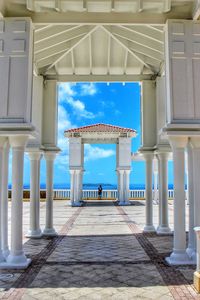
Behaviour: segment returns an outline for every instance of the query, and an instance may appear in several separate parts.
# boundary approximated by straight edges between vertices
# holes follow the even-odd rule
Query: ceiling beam
[[[41,72],[41,70],[42,68],[50,66],[52,63],[53,62],[57,60],[62,54],[66,52],[66,50],[64,50],[64,51],[53,56],[48,57],[38,62],[36,62],[36,66],[39,71],[40,74]],[[42,71],[42,74],[45,70],[46,71],[46,69]]]
[[[49,25],[44,28],[38,29],[40,30],[35,30],[35,38],[34,42],[37,43],[50,38],[54,37],[63,33],[69,32],[70,31],[76,28],[78,28],[81,26],[79,25],[72,26],[70,25],[66,26],[60,25],[55,26],[53,25]]]
[[[136,82],[144,80],[149,80],[153,79],[153,76],[149,74],[143,75],[136,75],[132,74],[134,75],[46,75],[45,78],[47,80],[56,80],[59,82]]]
[[[66,42],[82,36],[88,33],[88,32],[93,27],[85,25],[87,26],[79,26],[75,28],[74,29],[60,34],[56,36],[50,37],[35,44],[35,53],[37,53],[46,49],[50,49],[48,48],[53,47],[56,45],[61,44],[64,42]]]
[[[102,26],[102,27],[105,31],[106,32],[119,44],[126,50],[139,62],[144,65],[148,68],[151,69],[151,67],[147,64],[146,64],[144,60],[140,59],[134,52],[133,50],[128,47],[126,43],[124,43],[123,39],[121,39],[115,36],[107,26]]]
[[[111,29],[113,34],[114,34],[121,37],[122,38],[133,42],[138,44],[139,45],[144,46],[150,49],[152,49],[161,53],[165,52],[164,51],[164,48],[162,44],[156,41],[154,41],[150,39],[147,37],[141,36],[141,35],[130,31],[123,27],[116,26],[112,26]]]
[[[167,19],[188,19],[192,18],[191,12],[185,12],[181,13],[177,10],[173,10],[167,13],[152,13],[148,12],[130,13],[118,13],[114,12],[108,13],[103,13],[81,12],[70,12],[60,13],[54,12],[42,13],[44,12],[36,13],[30,13],[26,16],[31,16],[33,23],[42,24],[61,24],[67,25],[82,24],[86,24],[90,25],[91,24],[95,25],[100,24],[122,24],[120,25],[132,24],[130,25],[139,24],[162,25],[166,23]]]
[[[122,27],[131,32],[133,32],[137,34],[159,43],[164,44],[164,31],[160,32],[154,29],[155,28],[151,28],[148,26],[140,26],[142,25],[128,26],[118,25],[118,27]]]
[[[97,26],[93,27],[92,28],[92,29],[83,36],[82,36],[77,40],[74,42],[72,40],[71,48],[70,48],[62,55],[57,59],[48,67],[47,71],[57,64],[60,60],[61,60],[71,51],[76,47],[84,40],[93,32],[99,27]]]

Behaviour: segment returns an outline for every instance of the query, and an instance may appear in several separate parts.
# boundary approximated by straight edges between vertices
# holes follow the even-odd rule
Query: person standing
[[[101,185],[99,185],[98,188],[98,199],[101,200],[102,198],[102,192],[103,190]]]

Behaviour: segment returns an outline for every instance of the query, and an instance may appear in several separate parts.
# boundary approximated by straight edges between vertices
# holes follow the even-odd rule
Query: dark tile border
[[[177,267],[172,266],[168,266],[165,262],[164,255],[159,253],[157,250],[148,239],[149,236],[154,237],[157,235],[154,233],[143,233],[135,223],[131,221],[128,215],[123,209],[122,207],[116,206],[116,208],[120,214],[124,219],[132,232],[146,253],[149,257],[152,264],[154,264],[162,278],[172,295],[175,300],[192,299],[200,299],[200,296],[196,292],[193,287],[186,279]]]

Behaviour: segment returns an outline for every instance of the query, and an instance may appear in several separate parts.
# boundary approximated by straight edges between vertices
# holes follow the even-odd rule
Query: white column
[[[72,205],[74,206],[78,206],[78,207],[82,205],[82,202],[80,202],[81,198],[80,200],[80,192],[81,180],[81,176],[82,170],[80,169],[74,171],[74,201]]]
[[[130,188],[130,170],[125,170],[124,173],[124,205],[129,205],[131,204],[129,200]]]
[[[2,249],[4,257],[7,257],[9,254],[10,253],[8,243],[8,172],[9,154],[10,146],[8,140],[4,145],[3,158],[2,173],[3,171],[2,182],[2,190],[1,194],[2,200],[2,222],[1,226],[2,230]]]
[[[74,181],[75,177],[74,179],[75,175],[75,171],[74,170],[70,170],[70,197],[71,205],[73,205],[74,201]]]
[[[169,140],[173,151],[174,173],[174,232],[173,251],[170,256],[165,259],[171,265],[179,265],[191,263],[189,257],[186,252],[186,240],[185,217],[185,170],[184,166],[185,158],[185,153],[184,153],[188,140],[187,136],[169,136]]]
[[[192,226],[199,227],[200,225],[200,176],[200,137],[191,137],[190,140],[192,147],[193,168],[193,183],[191,188],[193,188],[193,195],[194,199],[192,200],[195,202],[190,204],[191,206],[188,211],[191,213],[190,227],[191,225],[190,239],[193,232],[192,230]],[[196,255],[196,253],[195,255],[196,249],[194,249],[195,251],[192,256],[195,260]],[[194,243],[194,248],[196,248],[195,245]],[[192,205],[194,208],[192,209]],[[193,235],[192,238],[194,238]],[[189,156],[188,159],[189,161]]]
[[[194,273],[194,286],[198,293],[200,293],[200,227],[195,227],[194,229],[196,233],[196,238],[197,250],[197,254],[196,256],[197,260],[196,271]]]
[[[28,139],[28,136],[18,135],[20,136],[14,135],[9,137],[9,141],[12,148],[12,195],[11,218],[11,248],[9,256],[7,257],[7,261],[8,267],[13,268],[17,268],[21,269],[26,268],[30,264],[31,260],[26,258],[23,249],[23,189],[23,178],[24,156],[24,151],[26,143]]]
[[[4,175],[3,172],[3,168],[4,150],[4,146],[6,142],[6,138],[4,137],[0,137],[0,192],[1,190],[0,199],[0,224],[2,227],[3,221],[2,207],[3,201],[2,195],[3,179]],[[0,231],[0,264],[5,261],[5,260],[2,249],[2,239],[3,235],[2,232],[2,228]]]
[[[124,203],[124,170],[118,170],[119,184],[119,189],[118,187],[119,192],[119,196],[118,194],[119,200],[118,198],[119,202],[119,205],[123,205]]]
[[[162,152],[158,153],[158,154],[160,170],[160,185],[159,183],[160,195],[159,203],[160,209],[160,223],[158,228],[157,231],[158,234],[169,234],[171,231],[169,227],[168,214],[168,158],[169,154],[166,152]]]
[[[43,235],[42,234],[40,226],[40,168],[41,152],[36,151],[34,152],[29,152],[30,164],[31,164],[30,169],[31,174],[30,179],[30,227],[28,232],[26,236],[32,238],[39,238]]]
[[[53,225],[53,173],[54,161],[56,156],[56,152],[47,151],[43,153],[46,161],[46,219],[45,228],[43,231],[43,235],[53,236],[57,235],[57,233],[54,228]]]
[[[154,202],[157,203],[158,199],[158,163],[157,158],[153,160],[153,167],[154,183]]]
[[[194,229],[194,191],[193,168],[194,168],[193,161],[193,151],[191,142],[189,140],[189,142],[187,146],[187,155],[188,153],[187,159],[188,167],[187,165],[188,173],[188,188],[187,186],[188,194],[188,199],[187,199],[189,206],[189,225],[188,242],[187,253],[191,258],[195,259],[196,253],[196,239]]]
[[[153,225],[153,210],[152,191],[152,171],[153,153],[146,153],[145,152],[144,157],[146,161],[146,181],[145,185],[146,189],[146,223],[144,228],[144,232],[153,232],[155,231],[155,227]]]

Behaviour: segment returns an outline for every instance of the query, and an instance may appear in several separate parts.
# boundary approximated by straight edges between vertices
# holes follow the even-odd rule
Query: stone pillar
[[[42,234],[40,227],[40,168],[41,152],[37,151],[28,153],[29,155],[31,166],[30,165],[31,170],[30,183],[30,227],[28,232],[26,236],[32,238],[39,238],[43,235]]]
[[[157,203],[158,201],[158,172],[157,161],[154,160],[154,165],[153,163],[154,167],[153,169],[154,181],[154,202]]]
[[[200,227],[195,227],[194,229],[196,233],[196,237],[197,251],[197,260],[196,271],[194,273],[194,286],[198,293],[200,293]]]
[[[2,182],[2,190],[1,194],[2,204],[2,215],[1,219],[2,223],[1,225],[2,231],[2,249],[4,257],[7,257],[9,254],[10,253],[8,243],[8,172],[9,154],[10,146],[8,140],[4,145],[3,158],[2,173],[3,171]]]
[[[188,199],[187,199],[189,206],[189,225],[188,242],[187,253],[191,258],[195,259],[196,253],[196,241],[194,229],[194,189],[193,170],[194,166],[193,161],[193,151],[191,142],[189,141],[188,145],[187,146],[187,151],[188,157],[187,161],[188,165],[187,170],[188,168],[188,188],[187,186],[188,194]]]
[[[119,184],[118,189],[118,197],[119,205],[123,205],[124,203],[124,191],[123,193],[124,189],[124,170],[118,170],[118,180]]]
[[[4,137],[0,137],[0,192],[1,190],[0,199],[0,223],[2,227],[3,221],[3,213],[2,208],[3,200],[2,196],[3,180],[4,176],[3,169],[4,151],[4,146],[6,142],[6,138]],[[2,245],[3,245],[2,241],[3,233],[1,228],[0,233],[0,264],[5,261],[5,260],[2,249]]]
[[[129,197],[130,191],[130,170],[125,170],[124,173],[124,205],[130,205]]]
[[[159,208],[160,214],[160,222],[157,231],[158,234],[169,234],[171,231],[169,227],[168,214],[168,159],[169,153],[165,152],[159,152],[158,154],[160,170],[159,169],[160,174],[160,178],[159,187],[160,191],[159,195],[160,195],[159,203],[160,209]]]
[[[57,234],[53,226],[53,173],[54,161],[56,156],[56,152],[55,152],[48,151],[44,152],[44,157],[46,161],[46,218],[45,229],[43,230],[43,234],[49,236],[56,236]]]
[[[30,264],[31,260],[26,258],[23,249],[23,235],[22,237],[23,232],[22,228],[23,220],[23,178],[24,156],[25,146],[29,137],[25,135],[14,135],[9,137],[9,142],[12,148],[12,195],[11,218],[11,248],[9,256],[7,258],[7,267],[21,269],[25,268]]]
[[[155,231],[155,227],[153,225],[153,210],[152,191],[152,171],[153,153],[148,152],[150,153],[145,153],[143,154],[146,162],[146,181],[145,185],[146,193],[146,223],[144,228],[144,232],[153,232]]]
[[[80,169],[76,170],[74,170],[74,200],[72,204],[72,206],[76,206],[78,207],[82,205],[81,199],[82,200],[80,197],[80,188],[82,184],[81,180],[82,178],[82,170]]]
[[[71,180],[70,185],[70,197],[71,205],[73,205],[74,201],[74,189],[75,177],[74,179],[75,175],[75,171],[74,170],[70,170],[70,182]]]
[[[174,234],[173,251],[170,256],[165,259],[171,265],[176,265],[189,264],[192,262],[186,252],[186,240],[185,217],[185,169],[184,165],[185,159],[185,153],[184,153],[188,140],[187,136],[169,136],[169,140],[173,151],[174,173]]]

